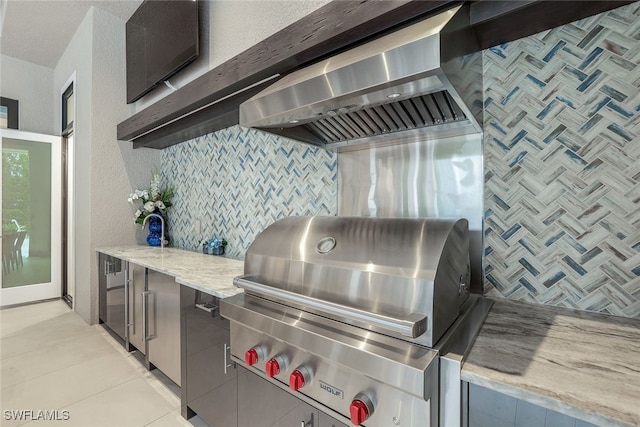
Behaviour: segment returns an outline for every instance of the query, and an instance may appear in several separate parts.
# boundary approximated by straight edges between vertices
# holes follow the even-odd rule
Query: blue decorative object
[[[155,217],[149,218],[149,223],[148,227],[149,233],[146,239],[148,246],[161,246],[162,228],[162,224],[159,218]]]
[[[224,246],[220,246],[215,248],[210,249],[209,254],[214,255],[224,255]]]
[[[214,237],[208,241],[204,240],[202,242],[202,250],[204,254],[215,255],[224,255],[227,242],[224,238],[221,240],[215,237]]]

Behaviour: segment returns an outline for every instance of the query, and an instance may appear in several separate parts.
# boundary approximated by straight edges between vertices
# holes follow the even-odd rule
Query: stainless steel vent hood
[[[326,148],[342,151],[477,133],[482,131],[482,57],[474,31],[469,26],[469,6],[459,6],[288,75],[240,105],[240,125],[255,128]]]

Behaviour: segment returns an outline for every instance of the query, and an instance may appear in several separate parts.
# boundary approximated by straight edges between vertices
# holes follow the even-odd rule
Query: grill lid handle
[[[259,294],[297,303],[335,317],[344,319],[356,325],[361,325],[377,332],[384,333],[393,333],[412,338],[416,338],[426,332],[427,326],[427,316],[413,312],[403,319],[391,317],[311,297],[265,285],[255,281],[255,276],[240,276],[235,278],[233,282],[235,286]]]

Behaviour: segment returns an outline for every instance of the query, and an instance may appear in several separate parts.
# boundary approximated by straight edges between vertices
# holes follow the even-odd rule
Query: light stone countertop
[[[601,426],[640,426],[640,320],[603,315],[594,313],[496,299],[461,371],[463,380]]]
[[[168,247],[163,248],[144,246],[122,246],[97,248],[96,251],[122,259],[175,277],[176,282],[221,298],[229,297],[243,291],[233,285],[233,278],[242,275],[244,270],[244,262],[221,256],[206,255],[201,253]]]
[[[640,426],[640,320],[539,305],[534,305],[505,300],[496,300],[462,368],[461,379],[600,426]],[[233,278],[243,274],[244,261],[172,248],[158,248],[146,246],[99,247],[97,251],[176,277],[176,282],[221,298],[232,296],[243,291],[233,285]]]

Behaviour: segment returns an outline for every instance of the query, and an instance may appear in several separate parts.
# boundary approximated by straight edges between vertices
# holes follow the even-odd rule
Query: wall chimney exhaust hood
[[[469,6],[459,6],[312,65],[289,74],[240,105],[240,125],[254,128],[332,150],[345,151],[477,133],[482,132],[482,54],[474,31],[469,25]]]

